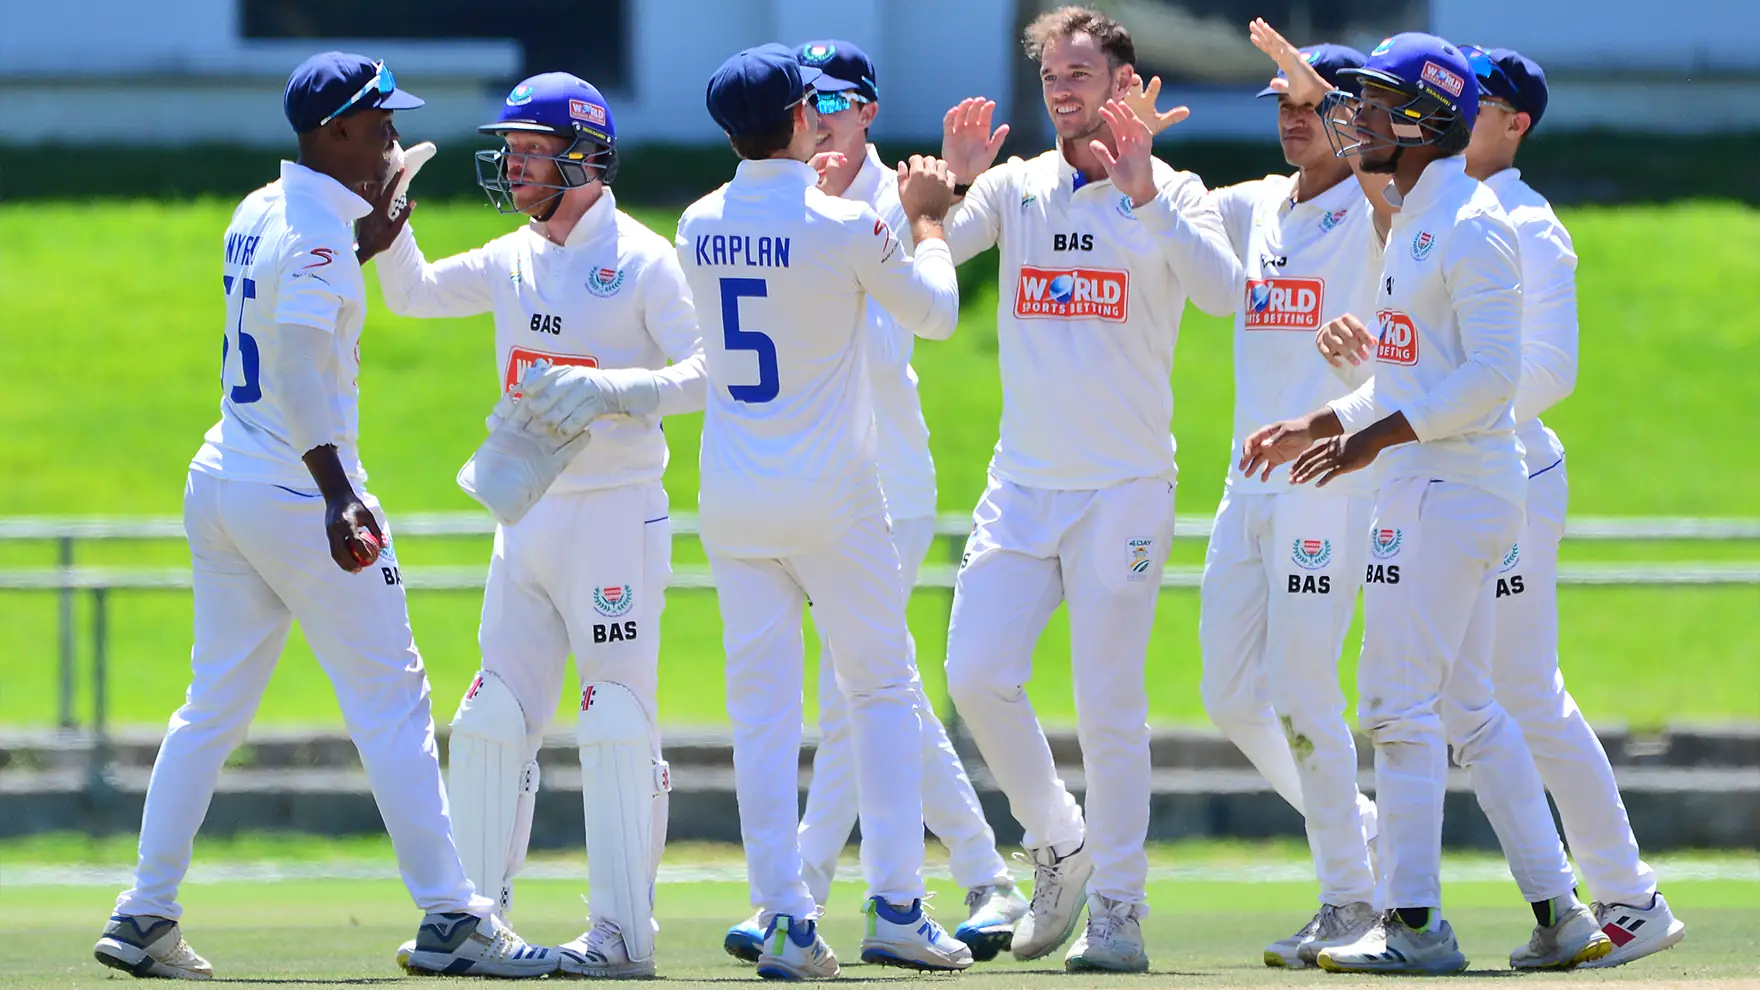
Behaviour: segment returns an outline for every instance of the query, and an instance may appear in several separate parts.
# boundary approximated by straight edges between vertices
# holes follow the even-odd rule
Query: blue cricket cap
[[[300,64],[289,77],[284,96],[284,113],[296,133],[310,132],[327,119],[364,109],[407,110],[422,107],[425,101],[396,88],[395,77],[384,63],[357,54],[329,51],[312,56]]]
[[[1481,97],[1498,99],[1531,116],[1531,127],[1538,125],[1547,106],[1549,93],[1544,72],[1536,62],[1511,49],[1481,49],[1474,46],[1462,46],[1479,85]]]
[[[795,56],[800,65],[820,69],[823,74],[813,87],[820,93],[846,92],[872,102],[879,101],[876,68],[869,56],[853,43],[839,40],[809,41],[795,50]]]
[[[1367,59],[1361,52],[1348,46],[1333,44],[1320,44],[1301,48],[1300,51],[1306,61],[1335,89],[1343,90],[1354,94],[1360,92],[1360,86],[1354,78],[1338,76],[1341,69],[1362,67]],[[1263,97],[1280,95],[1276,89],[1268,85],[1255,95]],[[1274,78],[1287,79],[1286,73],[1280,68]]]
[[[705,102],[711,116],[728,135],[741,136],[775,129],[787,121],[790,109],[804,99],[809,88],[815,87],[823,74],[819,69],[798,64],[792,49],[772,43],[742,51],[726,60],[710,79]]]
[[[1362,84],[1374,84],[1412,96],[1426,96],[1449,109],[1470,128],[1476,118],[1479,96],[1477,79],[1464,53],[1451,43],[1435,35],[1419,32],[1406,32],[1386,38],[1370,52],[1362,67],[1340,70],[1340,76],[1356,78]]]

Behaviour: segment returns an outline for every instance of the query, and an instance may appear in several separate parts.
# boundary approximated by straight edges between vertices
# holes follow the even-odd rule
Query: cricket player
[[[1199,632],[1203,658],[1202,696],[1211,719],[1303,815],[1319,884],[1320,910],[1299,931],[1268,946],[1262,957],[1267,966],[1307,967],[1321,947],[1355,942],[1376,919],[1372,905],[1375,882],[1367,846],[1375,831],[1374,806],[1357,788],[1357,756],[1338,680],[1337,660],[1354,611],[1371,508],[1367,477],[1350,474],[1324,491],[1292,485],[1284,472],[1265,480],[1239,470],[1241,442],[1261,424],[1291,417],[1349,393],[1352,387],[1311,352],[1312,335],[1330,319],[1372,310],[1382,251],[1373,208],[1347,162],[1333,154],[1315,109],[1331,88],[1357,93],[1358,84],[1338,73],[1363,66],[1364,55],[1346,46],[1322,44],[1295,53],[1323,85],[1304,91],[1283,69],[1258,96],[1277,98],[1278,139],[1294,175],[1273,175],[1210,193],[1244,271],[1234,320],[1235,442],[1230,472],[1212,531],[1202,583]]]
[[[1478,118],[1465,153],[1467,173],[1485,183],[1498,198],[1517,233],[1523,289],[1521,371],[1513,404],[1517,436],[1524,446],[1527,475],[1526,522],[1498,568],[1494,601],[1497,617],[1491,671],[1499,703],[1516,719],[1560,813],[1569,847],[1598,901],[1591,908],[1614,949],[1585,967],[1615,966],[1669,948],[1684,938],[1684,928],[1657,889],[1656,873],[1642,860],[1605,751],[1565,687],[1557,653],[1557,560],[1568,496],[1564,452],[1558,437],[1538,416],[1574,389],[1578,360],[1575,274],[1576,257],[1570,236],[1546,200],[1524,182],[1514,164],[1518,150],[1541,119],[1549,98],[1541,66],[1515,51],[1462,47],[1480,88]],[[1357,340],[1321,341],[1323,355],[1336,362],[1365,357],[1374,342],[1365,335]]]
[[[879,472],[906,601],[936,531],[935,475],[911,357],[914,337],[871,298],[867,304],[867,358],[876,429]],[[1028,909],[996,848],[995,838],[947,732],[916,683],[923,732],[923,808],[927,826],[948,846],[953,880],[965,888],[968,917],[953,934],[971,948],[975,961],[986,961],[1009,948],[1014,926]],[[807,42],[795,50],[797,62],[821,70],[820,83],[849,87],[817,95],[817,154],[833,156],[818,185],[824,193],[867,204],[895,231],[908,225],[898,198],[897,172],[883,164],[866,135],[879,110],[878,73],[871,59],[854,43],[837,39]],[[837,686],[830,649],[821,645],[819,678],[820,738],[799,838],[805,879],[817,905],[826,906],[840,853],[858,816],[847,706]],[[763,932],[756,915],[729,930],[723,946],[738,958],[757,961]]]
[[[139,977],[211,979],[214,969],[183,942],[177,893],[224,761],[243,739],[296,618],[331,681],[396,852],[404,883],[425,915],[408,964],[413,971],[505,977],[543,976],[557,969],[557,952],[523,943],[494,913],[494,903],[474,889],[455,848],[437,757],[427,678],[411,630],[388,523],[366,483],[357,448],[359,346],[366,309],[363,279],[354,244],[354,222],[390,204],[396,186],[383,175],[397,135],[392,112],[422,107],[422,101],[398,89],[389,66],[357,55],[326,51],[301,63],[288,80],[283,108],[300,144],[298,162],[282,162],[280,179],[248,195],[236,210],[225,236],[222,281],[226,296],[221,413],[191,465],[183,504],[194,572],[195,633],[187,701],[172,717],[146,795],[135,884],[122,894],[95,953],[100,962]],[[378,203],[369,203],[357,191],[379,187]]]
[[[1045,105],[1059,140],[1054,151],[990,168],[1008,127],[990,128],[994,103],[972,98],[951,109],[944,120],[944,156],[966,194],[947,230],[956,263],[1000,245],[999,351],[1004,399],[1000,437],[957,581],[947,652],[948,689],[1023,829],[1036,875],[1029,914],[1016,929],[1011,949],[1018,959],[1041,959],[1068,941],[1088,905],[1089,925],[1065,957],[1070,969],[1140,971],[1149,966],[1140,926],[1146,907],[1150,760],[1143,664],[1174,520],[1175,446],[1168,430],[1174,404],[1169,382],[1179,321],[1188,296],[1218,316],[1235,310],[1240,265],[1200,180],[1152,157],[1149,127],[1122,101],[1133,86],[1134,45],[1123,26],[1092,9],[1066,6],[1040,16],[1025,30],[1026,51],[1039,65]],[[1032,648],[1057,605],[1068,601],[1075,697],[1086,781],[1086,815],[1062,782],[1024,687],[1032,675]]]
[[[766,933],[757,973],[770,978],[818,979],[837,975],[837,959],[816,928],[817,905],[803,878],[796,803],[803,681],[802,606],[809,600],[831,650],[835,678],[848,706],[868,893],[863,962],[936,970],[969,968],[973,954],[923,912],[920,696],[907,635],[904,588],[879,480],[868,350],[867,296],[917,336],[945,339],[957,325],[958,283],[943,240],[941,219],[952,198],[944,164],[916,157],[900,177],[899,200],[918,247],[912,262],[888,224],[867,204],[826,195],[809,163],[817,143],[816,93],[853,89],[798,61],[786,46],[765,45],[728,58],[709,81],[707,108],[742,160],[732,181],[689,207],[679,221],[677,245],[688,283],[699,301],[709,380],[701,453],[700,521],[724,620],[728,709],[734,732],[735,778],[752,895]]]
[[[536,758],[573,653],[583,699],[577,728],[589,846],[590,930],[558,949],[564,973],[615,978],[654,975],[651,888],[664,844],[667,814],[666,775],[657,720],[657,664],[671,547],[668,501],[661,479],[669,457],[660,417],[703,408],[703,360],[692,300],[671,243],[619,210],[611,188],[618,162],[612,111],[597,89],[575,75],[552,71],[522,81],[507,95],[496,120],[478,129],[506,143],[477,155],[479,181],[500,212],[525,215],[529,222],[479,248],[430,264],[403,219],[377,235],[389,244],[379,263],[386,306],[400,315],[442,318],[494,313],[497,393],[513,394],[538,365],[571,375],[521,403],[561,403],[569,389],[616,393],[616,413],[584,426],[590,437],[522,519],[497,526],[479,633],[483,667],[464,694],[452,724],[448,780],[460,850],[473,883],[498,897],[505,918],[527,849],[539,776]],[[635,724],[639,752],[622,753],[623,740],[603,737],[609,721]],[[623,761],[637,768],[631,776],[616,772]]]
[[[1457,973],[1468,964],[1440,910],[1440,844],[1448,744],[1468,771],[1517,881],[1545,932],[1545,955],[1511,957],[1520,968],[1565,968],[1603,956],[1612,946],[1573,891],[1575,883],[1520,729],[1495,701],[1491,681],[1495,571],[1521,526],[1526,477],[1511,410],[1520,371],[1522,293],[1515,231],[1491,191],[1465,173],[1464,152],[1478,107],[1478,86],[1461,50],[1434,35],[1407,32],[1384,40],[1359,68],[1340,71],[1363,85],[1361,98],[1335,91],[1321,107],[1329,139],[1340,156],[1358,156],[1363,171],[1390,176],[1395,205],[1375,302],[1379,333],[1373,377],[1354,393],[1298,418],[1264,426],[1247,439],[1240,469],[1263,477],[1291,460],[1290,482],[1325,484],[1379,460],[1378,488],[1365,568],[1365,637],[1359,668],[1360,720],[1376,746],[1380,920],[1355,943],[1320,949],[1315,961],[1333,972]]]

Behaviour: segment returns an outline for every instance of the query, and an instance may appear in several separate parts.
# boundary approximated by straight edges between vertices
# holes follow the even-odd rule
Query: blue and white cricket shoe
[[[182,937],[178,921],[164,917],[113,915],[94,948],[94,956],[100,963],[135,976],[195,980],[213,979],[213,970],[210,964],[191,949]]]
[[[763,979],[798,981],[831,979],[839,976],[840,968],[835,955],[820,934],[814,920],[798,921],[789,916],[780,914],[773,916],[763,933],[763,946],[758,959],[757,975]]]
[[[765,939],[765,928],[762,923],[762,912],[757,912],[747,919],[731,927],[727,932],[723,942],[724,949],[729,955],[748,963],[756,963],[762,952]]]
[[[969,909],[969,918],[955,929],[953,937],[968,946],[976,963],[988,961],[1011,948],[1015,926],[1028,914],[1029,904],[1011,881],[997,884],[975,887],[968,891],[965,902]]]
[[[974,960],[972,951],[966,944],[952,937],[926,913],[921,899],[914,900],[908,909],[899,910],[877,896],[869,899],[865,909],[867,933],[862,943],[861,958],[864,963],[929,971],[960,971],[970,967]]]
[[[480,918],[464,913],[430,913],[423,918],[415,944],[405,959],[401,949],[398,955],[405,970],[416,975],[485,976],[514,979],[548,976],[559,968],[559,956],[553,948],[529,945],[495,915]]]

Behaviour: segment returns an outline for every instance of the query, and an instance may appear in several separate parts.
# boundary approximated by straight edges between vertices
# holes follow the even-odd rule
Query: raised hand
[[[970,184],[993,163],[1009,131],[1009,125],[1004,124],[992,131],[991,126],[996,103],[978,96],[963,100],[944,114],[942,157],[957,182]]]
[[[1100,114],[1107,124],[1117,146],[1116,154],[1100,140],[1090,141],[1090,148],[1107,168],[1109,178],[1120,191],[1130,196],[1133,206],[1141,206],[1154,199],[1157,194],[1152,168],[1152,133],[1147,124],[1122,101],[1112,100],[1100,108]]]
[[[1255,18],[1249,25],[1249,37],[1252,44],[1278,65],[1287,78],[1287,97],[1297,104],[1316,107],[1332,88],[1306,60],[1297,47],[1286,39],[1262,18]]]
[[[907,162],[900,162],[898,166],[900,204],[909,220],[923,219],[940,221],[952,207],[954,178],[948,162],[929,156],[912,155]]]
[[[1122,100],[1148,127],[1151,134],[1158,134],[1181,122],[1190,115],[1189,106],[1177,106],[1164,113],[1157,111],[1157,100],[1162,84],[1158,76],[1152,77],[1146,87],[1141,76],[1133,72],[1131,85]]]
[[[820,188],[824,188],[828,170],[835,167],[842,167],[847,161],[846,156],[839,152],[822,152],[812,156],[808,163],[818,175]]]
[[[1346,362],[1354,366],[1359,365],[1373,356],[1377,346],[1377,340],[1357,317],[1348,313],[1326,323],[1317,331],[1315,342],[1320,354],[1334,367],[1339,367]]]
[[[417,204],[411,199],[394,219],[390,216],[391,208],[397,197],[399,183],[405,172],[400,170],[371,191],[372,212],[356,222],[357,259],[361,264],[390,246],[407,223]]]

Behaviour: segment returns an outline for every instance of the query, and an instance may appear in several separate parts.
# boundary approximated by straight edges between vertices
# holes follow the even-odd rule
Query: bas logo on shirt
[[[573,366],[595,368],[599,367],[599,361],[593,356],[558,354],[521,347],[515,347],[510,350],[504,374],[504,392],[513,394],[515,398],[521,397],[515,388],[535,362],[541,360],[546,361],[553,365]]]
[[[1105,322],[1124,323],[1128,317],[1128,272],[1089,268],[1045,269],[1022,265],[1020,272],[1014,309],[1014,317],[1025,319],[1097,319]]]
[[[1381,330],[1377,352],[1377,361],[1404,366],[1415,366],[1419,360],[1419,340],[1415,325],[1409,316],[1396,310],[1379,310],[1376,315]]]
[[[1244,330],[1285,330],[1314,331],[1320,327],[1324,286],[1323,279],[1278,277],[1267,279],[1247,279]]]

